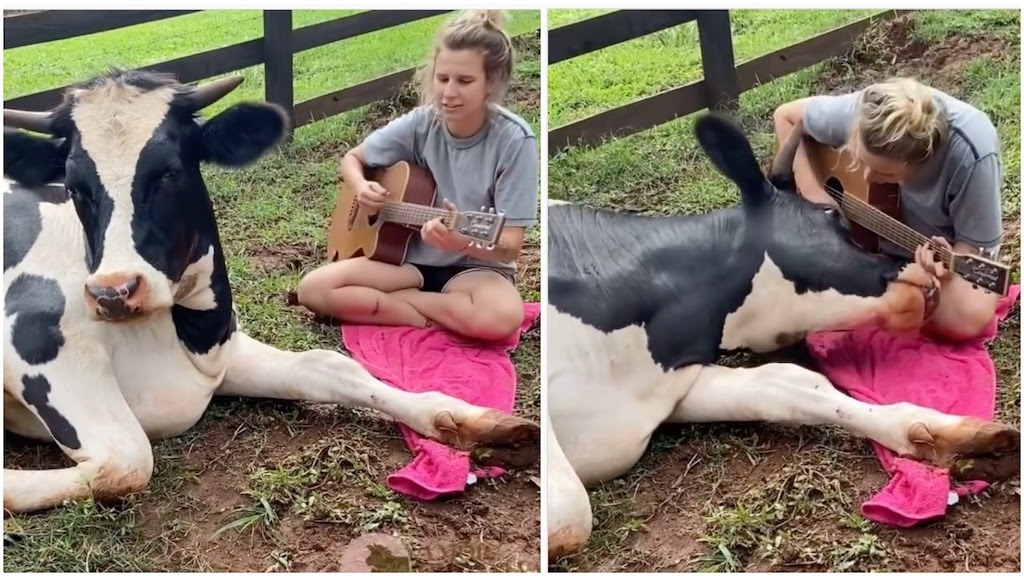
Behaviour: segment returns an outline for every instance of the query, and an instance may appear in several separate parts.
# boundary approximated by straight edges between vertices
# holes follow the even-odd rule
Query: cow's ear
[[[747,204],[759,204],[770,196],[770,186],[757,162],[749,141],[735,124],[721,115],[710,112],[697,119],[695,127],[696,137],[716,169],[739,186],[743,202]]]
[[[20,130],[4,127],[4,175],[9,178],[25,186],[31,187],[64,181],[65,165],[69,147],[65,139],[55,139],[37,136]]]
[[[272,104],[247,102],[236,104],[224,110],[202,125],[201,130],[201,138],[203,150],[202,160],[228,167],[242,167],[254,162],[273,149],[285,138],[288,132],[289,124],[285,111],[280,107]]]

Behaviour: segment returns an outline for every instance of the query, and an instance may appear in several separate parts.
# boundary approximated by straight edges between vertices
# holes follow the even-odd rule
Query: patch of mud
[[[323,255],[316,253],[313,245],[291,245],[283,244],[270,246],[264,245],[256,245],[248,249],[245,256],[248,261],[257,269],[267,273],[301,270],[311,262],[315,262],[323,259]]]
[[[168,522],[186,527],[181,537],[170,538],[170,553],[160,560],[170,569],[182,562],[184,549],[201,558],[213,571],[244,572],[282,571],[327,572],[338,570],[347,544],[365,532],[380,531],[397,534],[409,549],[414,571],[468,571],[488,566],[501,571],[539,570],[539,491],[529,480],[530,471],[512,473],[492,482],[483,481],[446,501],[421,502],[392,493],[384,485],[387,475],[404,467],[412,458],[395,424],[368,413],[322,407],[303,407],[290,414],[234,415],[204,424],[201,436],[184,448],[186,476],[194,478],[178,499],[147,498],[142,504],[142,525],[148,536],[157,537],[167,530]],[[275,501],[270,502],[279,518],[269,530],[259,526],[241,531],[222,528],[240,516],[241,509],[260,505],[245,492],[254,488],[250,475],[258,468],[272,469],[306,448],[320,444],[349,447],[365,467],[348,482],[322,481],[308,493],[310,501],[324,502],[321,509],[314,503],[304,513]],[[384,507],[386,502],[398,502],[403,521],[370,527],[362,514]],[[329,502],[332,513],[323,512]]]
[[[914,37],[912,14],[876,25],[855,42],[854,46],[847,54],[830,60],[812,87],[811,92],[821,94],[853,91],[894,76],[910,76],[955,96],[961,95],[966,70],[970,63],[980,58],[1005,59],[1010,50],[1019,50],[1019,46],[1012,46],[1005,38],[984,36],[955,36],[934,44]]]

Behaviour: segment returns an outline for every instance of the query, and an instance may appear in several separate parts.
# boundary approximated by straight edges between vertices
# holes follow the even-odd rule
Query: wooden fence
[[[263,37],[147,66],[143,68],[175,74],[182,83],[190,83],[261,64],[265,66],[265,99],[283,106],[291,114],[293,126],[297,127],[397,95],[414,74],[415,68],[406,69],[297,103],[294,99],[293,54],[342,40],[446,13],[451,10],[386,10],[364,12],[292,30],[292,11],[267,9],[263,14]],[[39,12],[4,18],[4,50],[121,28],[197,12],[193,10],[62,10]],[[44,110],[58,104],[67,85],[6,100],[5,107],[29,110]]]
[[[548,31],[548,65],[695,20],[698,30],[703,72],[703,79],[554,128],[548,132],[549,155],[554,155],[572,146],[587,147],[598,145],[607,138],[628,136],[703,109],[736,109],[740,94],[761,84],[798,71],[843,53],[851,47],[854,40],[876,22],[905,14],[911,10],[891,10],[862,19],[737,65],[734,57],[729,10],[615,11]]]

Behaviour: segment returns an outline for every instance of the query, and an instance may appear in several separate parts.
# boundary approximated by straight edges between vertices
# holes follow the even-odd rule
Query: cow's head
[[[209,283],[214,261],[222,258],[213,210],[200,169],[203,161],[236,168],[252,163],[282,140],[289,124],[281,108],[265,103],[237,103],[205,122],[198,119],[198,112],[224,97],[241,83],[241,77],[226,78],[198,87],[181,85],[172,76],[136,71],[114,71],[69,89],[61,105],[48,112],[4,111],[5,135],[5,174],[27,186],[63,181],[74,203],[87,240],[86,263],[90,272],[83,287],[92,318],[121,321],[166,308],[197,293],[197,283]],[[192,299],[190,307],[209,308],[218,303]],[[44,138],[13,129],[19,128],[50,135]]]
[[[810,292],[833,294],[837,303],[841,296],[860,296],[880,302],[873,317],[853,317],[840,325],[828,325],[822,313],[822,324],[812,329],[829,329],[870,322],[879,322],[891,330],[911,330],[919,327],[937,304],[938,282],[916,263],[905,264],[887,257],[866,252],[852,241],[848,222],[834,206],[808,201],[796,191],[793,164],[799,138],[799,130],[784,144],[766,176],[759,167],[747,138],[734,124],[718,114],[708,114],[697,120],[696,128],[697,138],[714,165],[724,175],[736,183],[740,191],[745,241],[765,252],[786,280],[793,283],[798,293]]]

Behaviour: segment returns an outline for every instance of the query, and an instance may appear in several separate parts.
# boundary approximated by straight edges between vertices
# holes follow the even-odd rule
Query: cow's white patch
[[[211,281],[214,268],[214,248],[212,244],[206,253],[196,261],[188,265],[184,272],[180,281],[174,285],[173,290],[175,295],[176,303],[186,308],[198,310],[211,310],[217,307],[215,295],[211,288]]]
[[[844,295],[833,289],[820,292],[809,292],[798,294],[794,283],[786,279],[779,268],[766,253],[762,265],[753,278],[751,292],[738,309],[726,316],[720,347],[726,350],[746,347],[756,352],[765,352],[778,349],[780,335],[846,327],[853,324],[868,320],[879,310],[880,300],[875,298]]]
[[[168,113],[175,91],[170,87],[144,91],[134,86],[110,80],[93,89],[76,91],[72,117],[81,135],[81,145],[94,163],[100,181],[113,202],[113,211],[105,234],[102,261],[96,271],[96,275],[117,274],[141,274],[149,284],[150,292],[147,308],[156,309],[171,307],[172,293],[169,279],[143,259],[136,251],[131,227],[134,211],[132,188],[138,162],[142,151]]]
[[[585,484],[613,478],[629,469],[642,455],[655,428],[661,424],[687,392],[701,370],[700,365],[665,372],[652,358],[648,348],[648,337],[642,326],[634,325],[606,334],[585,324],[574,317],[547,306],[548,330],[546,335],[548,388],[546,399],[554,433],[567,460]]]

